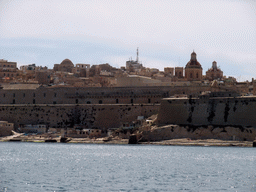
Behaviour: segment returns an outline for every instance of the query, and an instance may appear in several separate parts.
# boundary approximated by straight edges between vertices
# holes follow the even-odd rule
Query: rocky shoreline
[[[162,145],[183,146],[210,146],[231,147],[252,147],[254,142],[250,141],[232,141],[228,140],[210,139],[198,139],[192,140],[189,138],[180,138],[178,139],[173,139],[157,141],[138,142],[138,144],[145,145]],[[69,138],[68,142],[66,143],[71,143],[92,144],[128,144],[129,139],[124,139],[117,137],[106,137],[102,138]],[[59,136],[55,137],[48,137],[36,135],[31,135],[27,136],[20,134],[16,135],[14,135],[0,138],[0,142],[10,142],[8,141],[17,142],[46,142],[46,140],[54,142],[60,142],[60,138]]]

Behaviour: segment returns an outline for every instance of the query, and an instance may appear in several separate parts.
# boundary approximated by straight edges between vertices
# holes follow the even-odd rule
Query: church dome
[[[63,60],[60,64],[62,66],[70,67],[74,67],[74,65],[71,60],[67,59]]]
[[[191,54],[191,58],[189,62],[187,63],[185,68],[202,68],[200,63],[197,61],[196,57],[196,53],[193,51]]]

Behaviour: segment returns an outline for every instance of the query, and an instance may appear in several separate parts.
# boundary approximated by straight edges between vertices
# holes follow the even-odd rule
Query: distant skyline
[[[107,63],[115,67],[125,66],[125,62],[131,58],[136,59],[136,50],[139,46],[139,57],[144,67],[157,68],[162,70],[166,67],[184,67],[190,59],[190,55],[194,50],[197,54],[197,58],[203,68],[203,75],[212,65],[214,60],[226,76],[235,76],[239,82],[256,78],[256,2],[252,0],[218,0],[214,1],[208,0],[175,1],[165,0],[160,1],[152,0],[125,0],[121,1],[107,0],[100,1],[92,0],[36,0],[0,0],[0,59],[16,62],[20,66],[34,63],[38,66],[46,66],[50,68],[68,58],[74,63],[96,64]]]

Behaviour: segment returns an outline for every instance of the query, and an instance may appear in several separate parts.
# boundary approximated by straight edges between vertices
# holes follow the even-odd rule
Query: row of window
[[[14,75],[12,74],[7,73],[6,75],[4,72],[3,76],[6,77],[14,77]]]
[[[34,99],[33,98],[32,104],[36,104],[36,100]],[[104,102],[101,100],[100,99],[98,103],[101,104]],[[16,101],[14,98],[12,104],[15,104],[16,102]],[[77,98],[75,102],[77,105],[79,102]],[[134,100],[132,99],[131,98],[130,103],[134,103]],[[151,103],[151,99],[149,97],[148,102],[149,103]],[[91,101],[88,101],[85,103],[90,104],[91,104]],[[116,103],[119,103],[119,99],[116,99]],[[57,104],[57,102],[55,101],[53,101],[53,104]]]
[[[57,97],[57,93],[54,93],[54,97]],[[26,95],[27,94],[23,93],[23,97],[26,97]],[[37,94],[33,93],[33,97],[36,97],[36,95]],[[6,97],[6,94],[4,92],[3,97]],[[15,95],[17,94],[13,93],[13,97],[17,96]],[[44,93],[43,96],[46,97],[46,93]]]
[[[2,65],[2,67],[5,67],[16,68],[15,65]]]

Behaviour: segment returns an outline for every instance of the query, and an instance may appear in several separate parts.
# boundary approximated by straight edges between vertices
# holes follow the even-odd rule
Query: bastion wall
[[[40,104],[32,105],[34,104],[24,104],[6,105],[2,104],[0,107],[0,116],[2,120],[10,122],[14,124],[16,130],[20,124],[45,124],[50,127],[63,128],[68,127],[72,127],[76,124],[81,124],[89,128],[93,127],[98,128],[119,128],[122,122],[130,122],[136,120],[138,116],[143,116],[147,117],[158,113],[159,108],[159,104],[94,104],[82,104],[78,105],[72,104],[60,104],[62,105],[54,104],[50,105]]]
[[[189,126],[169,125],[165,125],[165,126],[154,128],[148,131],[143,131],[141,135],[140,140],[142,142],[154,141],[158,141],[174,139],[186,138],[194,140],[201,139],[217,139],[223,140],[246,141],[251,141],[255,140],[256,134],[256,129],[251,127],[250,128],[242,127],[220,126],[203,126],[193,127]]]
[[[157,122],[160,124],[194,125],[212,125],[239,126],[256,127],[256,97],[207,97],[203,98],[171,98],[162,100]]]

